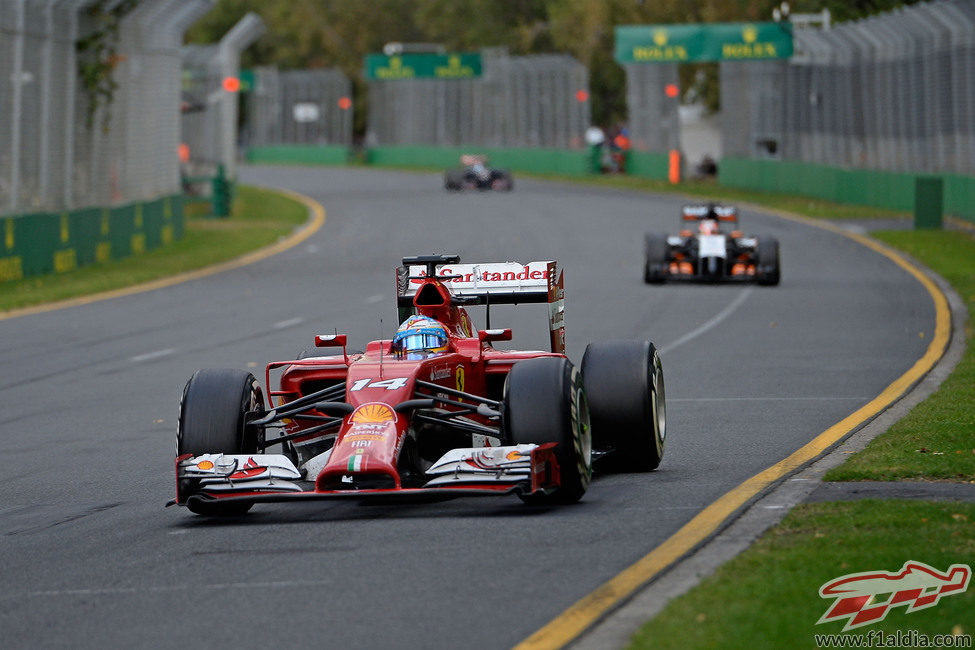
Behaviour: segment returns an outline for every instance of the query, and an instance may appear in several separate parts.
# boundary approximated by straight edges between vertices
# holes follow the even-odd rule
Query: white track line
[[[292,589],[298,587],[321,586],[334,585],[334,580],[305,581],[300,580],[281,581],[243,582],[221,583],[199,583],[178,585],[73,589],[52,590],[27,592],[23,597],[68,597],[110,595],[123,595],[143,593],[154,593],[188,591],[270,588],[281,588]]]
[[[130,362],[137,363],[155,359],[170,355],[177,351],[173,348],[169,348],[130,357]]]
[[[301,317],[296,317],[290,319],[277,322],[273,324],[274,329],[282,329],[301,324],[306,320]]]
[[[750,287],[745,289],[727,306],[720,312],[699,327],[684,335],[675,341],[662,347],[657,351],[661,354],[668,352],[688,342],[712,329],[723,321],[741,306],[754,289]]]

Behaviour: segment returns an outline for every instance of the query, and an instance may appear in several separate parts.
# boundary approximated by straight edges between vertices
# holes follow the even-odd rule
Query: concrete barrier
[[[836,202],[870,206],[900,211],[913,211],[915,203],[915,178],[920,177],[932,177],[931,173],[909,173],[834,167],[823,165],[790,161],[758,160],[726,157],[721,159],[719,166],[719,181],[722,185],[743,189],[808,196]],[[952,174],[940,174],[943,184],[943,208],[945,213],[975,222],[975,177]]]

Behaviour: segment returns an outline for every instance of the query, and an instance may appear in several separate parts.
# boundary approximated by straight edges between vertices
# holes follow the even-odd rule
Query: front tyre
[[[756,252],[756,280],[759,285],[774,286],[778,285],[780,281],[780,262],[779,243],[776,238],[768,236],[762,236],[758,242]]]
[[[556,443],[555,456],[559,466],[560,486],[550,494],[538,494],[522,497],[527,503],[574,503],[582,497],[590,484],[592,472],[592,448],[587,401],[581,375],[568,359],[561,357],[540,357],[519,362],[512,366],[505,385],[505,429],[513,444],[535,444]]]
[[[246,426],[245,417],[248,411],[262,410],[264,406],[263,396],[259,384],[252,374],[245,371],[233,369],[204,369],[194,374],[184,388],[180,409],[177,432],[177,455],[190,454],[195,456],[208,453],[241,454],[257,453],[258,433],[255,427]],[[191,499],[186,505],[194,513],[208,515],[232,515],[245,513],[252,505],[248,503],[233,503],[207,502]]]
[[[651,341],[624,340],[590,343],[582,360],[582,372],[589,405],[593,442],[596,449],[612,449],[611,459],[616,468],[623,471],[649,471],[658,467],[663,457],[666,437],[666,407],[663,369],[657,352]]]
[[[665,282],[669,273],[669,266],[670,248],[666,235],[650,233],[645,236],[644,279],[644,283],[661,283]]]

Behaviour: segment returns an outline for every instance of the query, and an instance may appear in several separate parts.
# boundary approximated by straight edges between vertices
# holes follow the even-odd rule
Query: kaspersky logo
[[[906,606],[906,613],[911,613],[937,605],[942,597],[960,594],[967,590],[971,576],[970,565],[953,564],[943,573],[921,562],[907,561],[899,572],[871,571],[845,575],[823,584],[818,593],[824,599],[836,598],[835,602],[820,619],[817,624],[847,619],[843,632],[882,621],[893,607]]]

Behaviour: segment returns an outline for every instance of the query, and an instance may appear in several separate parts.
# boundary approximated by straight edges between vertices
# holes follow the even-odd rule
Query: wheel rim
[[[588,404],[586,396],[581,386],[577,391],[578,409],[579,407],[578,420],[578,433],[582,457],[587,467],[591,465],[592,449],[592,442]]]
[[[651,377],[651,392],[650,396],[651,404],[651,423],[658,440],[662,443],[666,435],[666,410],[665,393],[662,366],[655,351],[652,358],[652,363],[653,373]]]
[[[658,358],[655,363],[654,390],[654,408],[659,439],[663,442],[666,435],[666,409],[665,392],[662,368]]]

